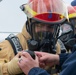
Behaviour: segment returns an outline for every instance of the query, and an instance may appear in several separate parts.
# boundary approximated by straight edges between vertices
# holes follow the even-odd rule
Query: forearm
[[[61,53],[60,55],[59,53],[59,57],[60,61],[59,59],[59,65],[62,66],[62,65],[67,58],[72,54],[70,53]]]
[[[28,75],[51,75],[49,74],[48,74],[46,70],[36,67],[34,68],[33,68],[29,71]]]

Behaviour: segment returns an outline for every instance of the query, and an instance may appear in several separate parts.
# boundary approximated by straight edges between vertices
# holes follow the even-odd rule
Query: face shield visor
[[[59,30],[58,25],[47,24],[47,23],[38,22],[36,21],[36,22],[32,22],[31,24],[33,24],[31,25],[31,30],[32,30],[32,38],[39,41],[40,40],[40,41],[44,39],[48,39],[48,38],[51,39],[51,37],[53,37],[56,38],[57,34],[56,33],[58,33],[58,30]],[[57,32],[55,33],[55,32]]]
[[[55,23],[53,24],[57,23],[55,24],[63,22],[65,19],[68,19],[68,13],[66,5],[62,0],[54,0],[56,1],[52,0],[33,0],[29,2],[28,3],[21,6],[21,10],[22,8],[25,14],[26,14],[28,18],[32,18],[38,21],[46,23],[50,23],[52,24]]]

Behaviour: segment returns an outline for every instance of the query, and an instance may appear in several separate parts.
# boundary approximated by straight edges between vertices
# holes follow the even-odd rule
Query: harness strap
[[[14,51],[15,55],[20,51],[24,50],[23,49],[19,41],[18,37],[13,34],[11,34],[6,38],[5,39],[6,41],[7,39],[10,43]]]

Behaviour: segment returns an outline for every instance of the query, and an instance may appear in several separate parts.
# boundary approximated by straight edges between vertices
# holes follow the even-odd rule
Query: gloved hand
[[[21,57],[21,52],[19,52],[8,64],[8,71],[10,75],[12,75],[21,74],[22,72],[22,71],[19,67],[17,63],[19,60],[20,55]]]

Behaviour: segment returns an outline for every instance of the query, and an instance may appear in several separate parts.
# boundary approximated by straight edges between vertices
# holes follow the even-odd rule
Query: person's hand
[[[44,66],[42,67],[50,66],[51,67],[57,64],[59,64],[59,55],[47,53],[43,52],[39,52],[35,51],[35,54],[38,56],[40,65],[41,67]]]
[[[28,52],[23,52],[19,62],[18,63],[18,64],[22,70],[26,75],[28,75],[29,71],[33,68],[35,67],[39,67],[38,57],[36,55],[35,60],[32,58]]]

